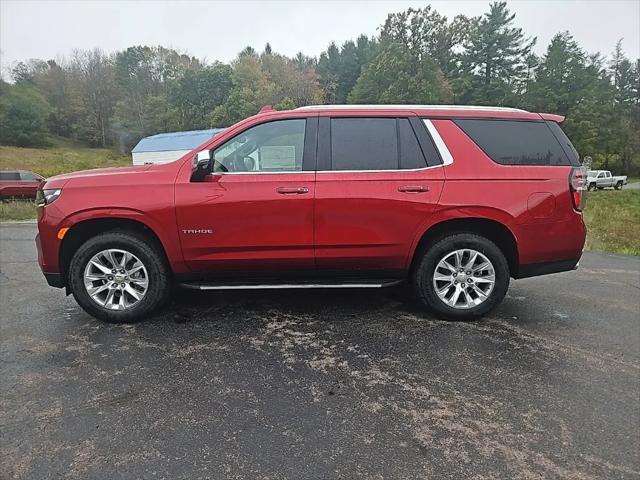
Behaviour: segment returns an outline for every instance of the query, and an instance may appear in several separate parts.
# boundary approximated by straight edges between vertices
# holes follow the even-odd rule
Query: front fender
[[[93,220],[106,219],[113,220],[120,219],[133,221],[143,225],[153,232],[161,243],[173,271],[177,273],[182,273],[187,271],[184,261],[176,229],[171,230],[167,225],[171,225],[175,226],[175,220],[154,218],[154,216],[133,208],[119,207],[112,208],[104,207],[86,209],[75,212],[62,220],[59,226],[72,228],[84,222]]]

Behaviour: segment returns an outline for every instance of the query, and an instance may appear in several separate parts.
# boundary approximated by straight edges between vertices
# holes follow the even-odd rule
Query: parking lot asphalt
[[[178,290],[175,300],[150,320],[133,325],[107,325],[87,316],[63,290],[48,288],[37,266],[34,242],[35,225],[1,225],[0,230],[0,478],[128,479],[133,478],[184,479],[208,478],[293,479],[465,479],[640,478],[640,258],[585,252],[579,271],[513,282],[503,305],[485,320],[472,323],[451,323],[437,320],[403,300],[398,291],[242,291],[205,293]]]

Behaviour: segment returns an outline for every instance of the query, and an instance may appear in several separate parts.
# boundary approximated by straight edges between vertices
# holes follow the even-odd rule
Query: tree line
[[[17,63],[11,72],[11,83],[0,80],[0,143],[24,146],[45,146],[51,135],[79,140],[91,146],[114,146],[126,152],[143,136],[161,132],[224,127],[258,112],[264,104],[282,110],[309,104],[359,103],[460,104],[506,106],[567,116],[564,127],[581,154],[592,156],[596,165],[630,174],[640,171],[640,60],[625,57],[620,39],[609,57],[584,51],[568,31],[555,34],[542,56],[533,52],[537,40],[523,33],[505,2],[495,2],[483,16],[446,18],[430,6],[390,14],[375,37],[362,36],[339,45],[332,43],[316,58],[299,53],[292,58],[276,53],[268,43],[262,52],[246,46],[231,63],[209,63],[165,47],[134,46],[110,55],[98,49],[74,51],[68,60],[31,60]]]

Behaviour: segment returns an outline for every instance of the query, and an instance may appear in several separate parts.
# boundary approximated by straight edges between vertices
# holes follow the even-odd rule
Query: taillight
[[[587,187],[587,169],[584,167],[574,167],[571,171],[569,178],[569,185],[572,198],[573,206],[577,211],[582,211],[585,203],[585,194]]]

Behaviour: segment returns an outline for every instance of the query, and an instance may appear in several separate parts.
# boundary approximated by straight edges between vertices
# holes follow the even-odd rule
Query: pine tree
[[[464,60],[473,77],[473,86],[475,90],[469,97],[483,103],[503,104],[511,99],[520,81],[526,72],[526,59],[537,39],[526,38],[521,28],[512,27],[516,15],[509,12],[506,2],[497,2],[490,5],[490,11],[483,16],[475,25],[466,40]]]

